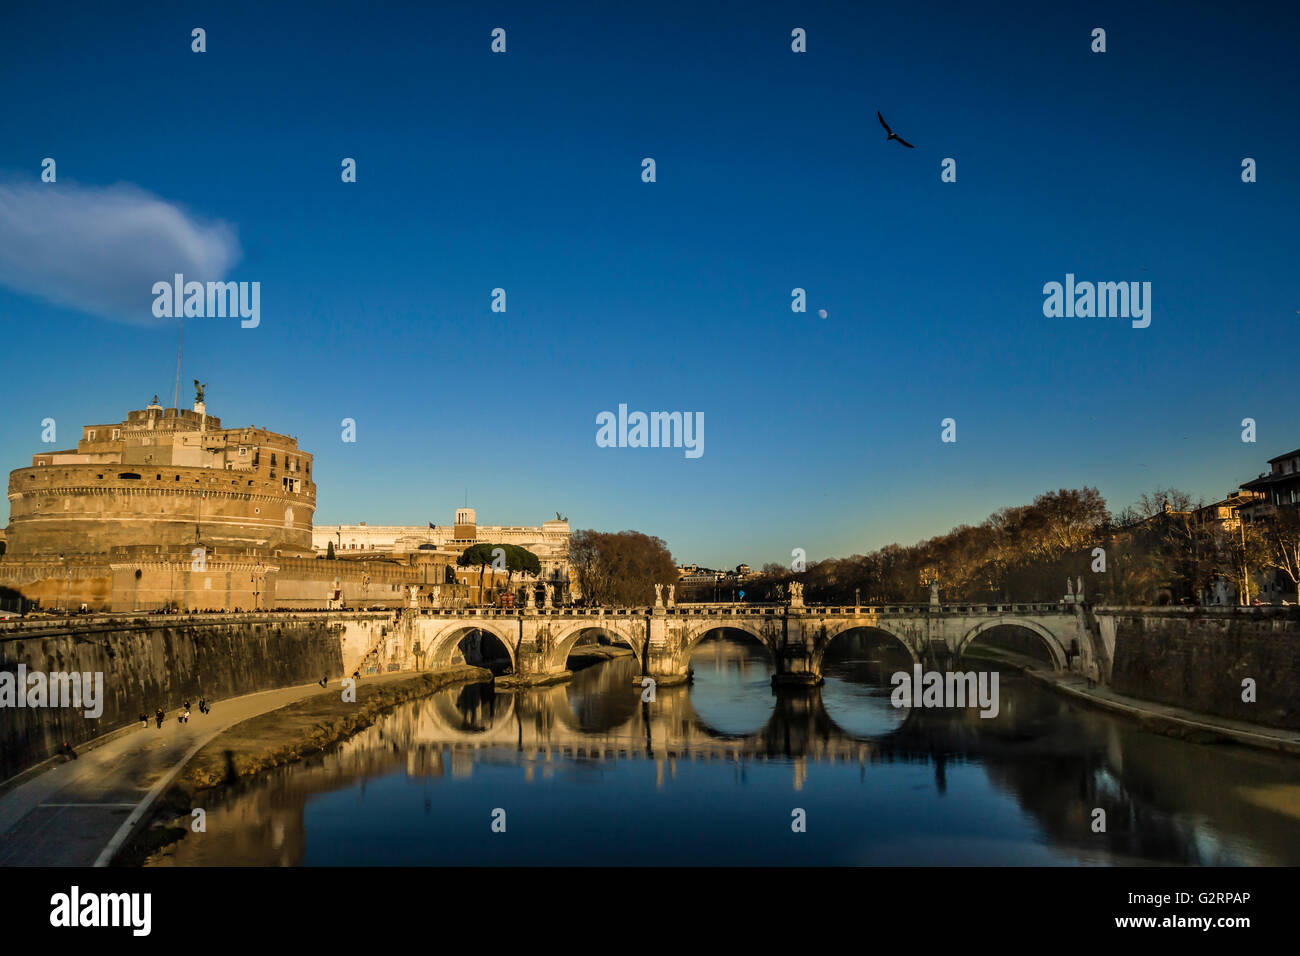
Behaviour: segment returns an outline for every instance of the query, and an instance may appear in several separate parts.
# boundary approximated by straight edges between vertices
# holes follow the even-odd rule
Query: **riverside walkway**
[[[193,707],[189,723],[178,723],[176,709],[169,712],[160,730],[151,718],[147,728],[137,724],[113,732],[79,749],[77,759],[58,757],[7,782],[0,798],[0,866],[106,866],[132,830],[192,756],[222,732],[238,723],[324,691],[314,683],[215,701],[206,716]]]

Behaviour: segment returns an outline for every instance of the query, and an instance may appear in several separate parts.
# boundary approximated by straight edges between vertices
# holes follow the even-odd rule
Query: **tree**
[[[329,541],[327,547],[326,560],[336,560],[335,546],[333,541]]]
[[[510,591],[510,584],[514,573],[531,574],[539,577],[541,573],[541,566],[539,558],[532,552],[522,547],[508,544],[496,546],[505,550],[505,564],[507,571],[506,591]]]
[[[655,583],[666,586],[676,584],[678,576],[675,563],[663,539],[634,531],[613,533],[582,530],[573,533],[570,542],[569,559],[585,602],[594,605],[647,605],[653,602]]]
[[[495,556],[493,551],[501,546],[484,543],[469,546],[457,560],[457,565],[463,567],[471,567],[476,566],[480,567],[479,588],[479,602],[483,603],[484,598],[483,581],[483,574],[487,567],[493,564]]]
[[[1266,537],[1258,523],[1239,522],[1236,529],[1224,531],[1220,534],[1218,544],[1220,552],[1225,555],[1225,567],[1222,573],[1236,586],[1238,605],[1248,605],[1258,588],[1252,579],[1252,572],[1268,566],[1268,546]]]
[[[1288,578],[1296,588],[1296,600],[1300,604],[1300,508],[1279,508],[1277,513],[1263,524],[1264,562],[1267,566],[1278,570]]]

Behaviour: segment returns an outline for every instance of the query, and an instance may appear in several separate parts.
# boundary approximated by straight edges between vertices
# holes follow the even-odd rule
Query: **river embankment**
[[[968,652],[967,657],[979,657],[1019,671],[1030,681],[1071,699],[1136,722],[1145,730],[1197,744],[1237,744],[1300,757],[1300,735],[1292,731],[1230,719],[1118,693],[1113,688],[1094,683],[1075,673],[1050,671],[1042,663],[1021,655],[992,648],[980,648],[978,652]]]
[[[324,752],[373,724],[378,717],[407,701],[422,698],[456,684],[492,681],[490,669],[466,665],[426,672],[403,672],[363,678],[357,681],[354,700],[347,700],[340,681],[332,681],[320,692],[281,708],[247,719],[219,734],[190,759],[155,805],[147,823],[138,828],[114,859],[114,865],[140,865],[152,854],[188,834],[192,810],[223,790],[239,787],[260,773]]]

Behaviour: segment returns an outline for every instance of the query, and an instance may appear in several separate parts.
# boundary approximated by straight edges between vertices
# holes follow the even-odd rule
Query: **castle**
[[[539,555],[544,581],[568,585],[568,522],[548,522],[539,528],[476,528],[473,509],[459,509],[456,525],[441,532],[401,527],[379,529],[356,526],[313,527],[316,495],[311,455],[299,448],[295,438],[258,427],[223,428],[220,419],[208,415],[198,382],[193,409],[162,408],[155,399],[145,409],[130,411],[124,421],[83,427],[77,448],[33,454],[31,465],[12,471],[9,480],[10,523],[0,536],[0,609],[19,610],[37,601],[43,609],[106,611],[179,610],[243,610],[474,603],[495,596],[476,593],[480,578],[454,565],[465,548],[478,541],[522,544]],[[329,541],[342,543],[345,528],[350,549],[327,555]],[[490,574],[483,581],[484,591],[505,582]]]
[[[312,457],[299,449],[295,438],[256,428],[222,429],[220,419],[208,416],[203,402],[197,400],[192,410],[163,409],[155,399],[145,410],[130,411],[123,422],[85,426],[76,449],[35,454],[30,467],[13,470],[9,480],[10,523],[7,536],[9,554],[27,556],[110,555],[114,548],[147,544],[164,548],[252,549],[270,553],[310,555],[316,490],[311,477]]]

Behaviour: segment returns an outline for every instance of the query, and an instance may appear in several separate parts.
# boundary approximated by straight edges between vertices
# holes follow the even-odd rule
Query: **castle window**
[[[87,432],[87,441],[95,441],[96,432],[93,428]]]
[[[140,480],[141,476],[140,474],[128,472],[118,473],[118,479]]]
[[[120,437],[120,429],[112,429],[112,440],[117,441]]]
[[[44,460],[38,460],[37,465],[38,467],[42,467],[46,465],[46,461]]]

